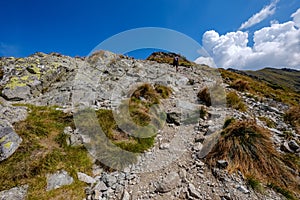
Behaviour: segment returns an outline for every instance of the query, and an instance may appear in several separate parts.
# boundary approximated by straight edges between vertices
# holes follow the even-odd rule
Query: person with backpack
[[[179,58],[180,57],[176,56],[173,58],[173,68],[175,65],[176,68],[176,72],[178,72]]]

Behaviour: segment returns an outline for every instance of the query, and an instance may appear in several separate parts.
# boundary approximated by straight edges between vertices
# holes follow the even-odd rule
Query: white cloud
[[[300,28],[300,7],[296,12],[291,15],[292,18],[293,16],[293,20],[298,28]]]
[[[219,67],[228,68],[230,67],[240,69],[260,69],[266,67],[274,67],[278,68],[287,67],[296,69],[300,69],[300,30],[299,26],[300,12],[300,8],[292,15],[293,21],[289,21],[281,24],[273,20],[269,27],[265,27],[254,32],[253,41],[254,42],[253,46],[248,46],[248,33],[240,31],[234,32],[230,32],[224,35],[219,35],[215,30],[208,31],[203,35],[202,42],[203,46],[211,56],[218,68]],[[195,62],[200,63],[206,60],[202,58],[198,58]]]
[[[270,16],[274,14],[276,9],[276,4],[280,1],[278,0],[273,0],[270,5],[266,6],[261,10],[257,13],[255,14],[240,26],[239,30],[242,30],[250,27],[254,25],[259,23],[265,19],[269,16]]]

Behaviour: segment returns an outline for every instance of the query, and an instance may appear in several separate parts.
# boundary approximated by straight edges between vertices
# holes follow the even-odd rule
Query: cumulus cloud
[[[269,27],[265,27],[254,32],[253,41],[254,42],[253,46],[248,46],[248,33],[242,31],[230,32],[224,35],[220,35],[215,30],[208,31],[203,35],[202,42],[203,46],[211,56],[217,67],[244,69],[260,69],[264,67],[274,67],[278,68],[287,67],[296,69],[300,69],[300,31],[299,27],[300,13],[300,8],[290,16],[294,20],[283,23],[279,23],[273,20]],[[204,62],[207,57],[205,59],[200,57],[195,61],[198,63]]]
[[[255,14],[240,26],[239,30],[242,30],[250,27],[254,25],[259,23],[265,19],[269,16],[273,15],[274,14],[276,9],[276,4],[280,1],[278,0],[274,0],[270,5],[266,6],[261,10],[257,13]]]
[[[291,15],[291,18],[292,16],[294,23],[295,21],[295,25],[299,28],[300,28],[300,7],[296,12]]]

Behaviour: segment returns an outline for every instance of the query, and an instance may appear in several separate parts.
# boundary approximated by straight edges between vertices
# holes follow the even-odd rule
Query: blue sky
[[[93,0],[80,1],[62,0],[43,1],[37,0],[11,0],[1,2],[1,9],[0,16],[2,20],[0,35],[0,56],[13,56],[20,57],[27,56],[36,52],[46,52],[44,53],[57,52],[72,56],[85,56],[98,44],[108,38],[123,31],[141,27],[159,27],[171,29],[183,33],[197,41],[202,45],[204,39],[210,38],[212,32],[207,32],[213,30],[221,37],[231,32],[236,33],[240,31],[247,34],[248,43],[247,47],[253,48],[254,43],[253,39],[255,31],[263,29],[265,27],[270,27],[270,22],[280,24],[293,20],[291,15],[297,11],[300,6],[300,0],[221,0],[121,0],[99,1]],[[261,12],[262,19],[255,22],[241,29],[242,24],[271,4],[273,5],[264,16]],[[220,55],[211,55],[217,65],[224,65],[221,60],[226,58],[219,59]],[[214,54],[214,49],[208,49],[209,53]],[[298,61],[295,66],[298,67]]]

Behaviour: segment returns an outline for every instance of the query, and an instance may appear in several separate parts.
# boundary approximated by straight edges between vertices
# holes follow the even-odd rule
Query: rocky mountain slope
[[[267,84],[235,72],[200,65],[184,60],[177,73],[165,58],[173,55],[157,53],[147,60],[137,60],[105,51],[99,51],[87,58],[73,58],[54,53],[50,54],[37,53],[25,58],[0,58],[0,86],[1,90],[0,117],[0,199],[85,199],[89,200],[110,199],[219,199],[298,199],[300,195],[299,187],[300,151],[300,122],[299,109],[300,96],[297,92],[271,87]]]

